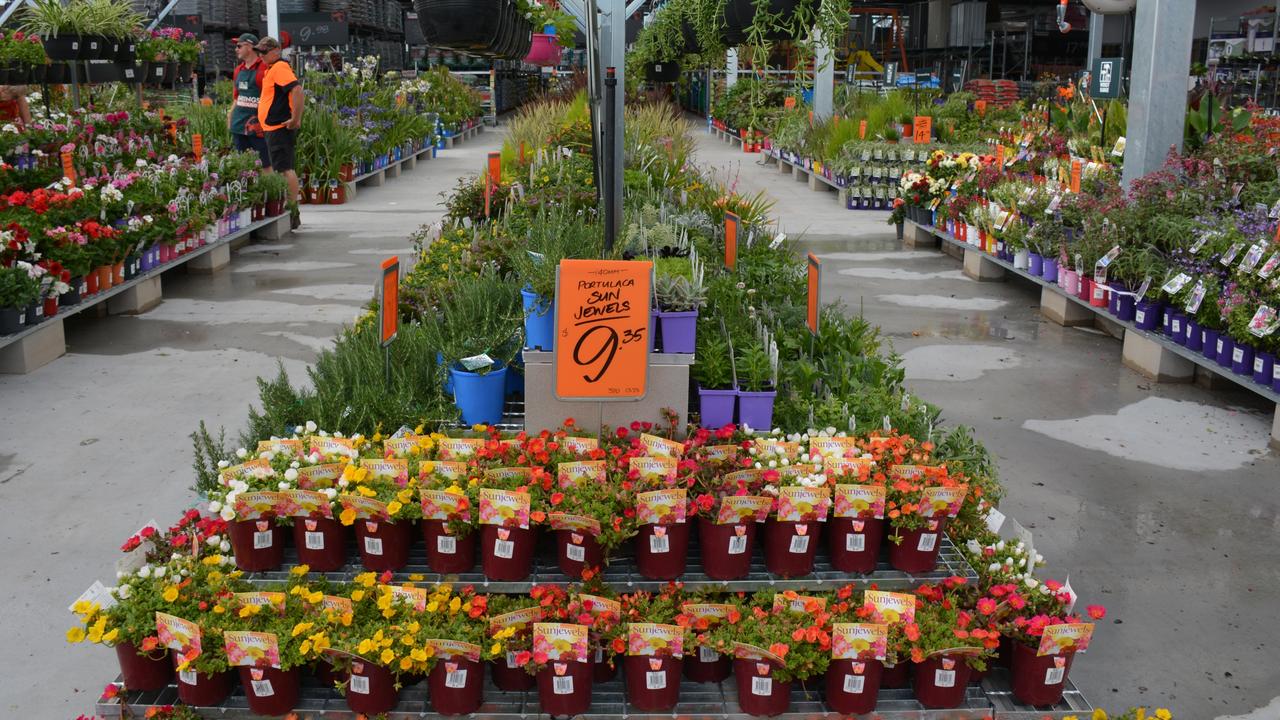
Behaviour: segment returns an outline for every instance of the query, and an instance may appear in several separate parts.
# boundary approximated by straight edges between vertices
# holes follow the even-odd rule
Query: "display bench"
[[[214,272],[229,263],[231,250],[253,238],[278,239],[290,231],[288,213],[258,221],[186,253],[107,290],[99,292],[71,306],[59,308],[56,315],[17,333],[0,337],[0,373],[29,373],[66,353],[64,319],[89,310],[109,314],[137,314],[147,312],[162,301],[162,274],[180,266],[194,272]]]
[[[928,246],[961,251],[966,275],[978,281],[1000,280],[1012,276],[1039,286],[1041,293],[1041,313],[1052,321],[1065,326],[1097,324],[1123,342],[1122,361],[1125,366],[1158,382],[1191,382],[1201,378],[1212,384],[1234,384],[1276,405],[1270,440],[1272,446],[1280,449],[1280,393],[1254,381],[1251,374],[1241,375],[1175,342],[1165,335],[1140,329],[1134,323],[1112,316],[1106,306],[1098,307],[1064,290],[1057,284],[1018,268],[973,244],[959,239],[940,228],[907,221],[903,244],[911,248]]]

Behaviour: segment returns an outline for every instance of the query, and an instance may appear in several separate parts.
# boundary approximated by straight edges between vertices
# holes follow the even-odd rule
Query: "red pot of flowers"
[[[428,676],[429,697],[435,712],[444,715],[466,715],[476,712],[483,702],[484,666],[481,662],[458,657],[447,657],[439,659]]]
[[[882,664],[882,668],[880,680],[880,687],[886,689],[898,689],[905,688],[909,685],[911,664],[908,660],[903,660],[894,665]]]
[[[772,662],[736,658],[733,662],[739,705],[743,712],[756,716],[774,716],[786,712],[789,707],[792,681],[780,682],[772,678],[774,667]]]
[[[281,670],[276,668],[240,667],[239,671],[241,683],[244,688],[250,711],[256,715],[279,716],[287,714],[297,705],[300,692],[300,669]]]
[[[96,294],[99,290],[99,284],[97,274],[92,269],[84,275],[85,289],[83,295],[91,295]]]
[[[640,526],[635,541],[635,559],[638,571],[644,578],[658,580],[673,580],[684,574],[686,566],[689,537],[689,523],[649,524]]]
[[[508,653],[505,659],[496,659],[489,662],[490,674],[494,684],[499,690],[507,692],[520,692],[529,690],[535,687],[537,683],[535,676],[526,672],[524,668],[515,663],[514,653]]]
[[[555,531],[557,560],[562,573],[574,579],[581,579],[584,571],[589,568],[600,568],[604,561],[604,552],[595,535],[577,530],[559,529]]]
[[[452,534],[449,530],[447,521],[422,519],[420,523],[422,535],[425,542],[427,562],[432,571],[443,574],[456,574],[470,571],[475,565],[477,534],[473,532],[462,536]]]
[[[355,523],[358,545],[360,549],[363,567],[376,572],[400,570],[408,563],[409,550],[413,540],[412,525],[407,522],[395,522],[368,520],[360,520]]]
[[[229,670],[212,674],[208,674],[191,670],[178,672],[177,694],[184,705],[208,707],[219,705],[230,695],[234,683],[233,674]]]
[[[1012,672],[1012,690],[1014,698],[1023,704],[1037,706],[1055,705],[1061,700],[1066,680],[1074,658],[1074,652],[1068,652],[1055,655],[1037,656],[1037,649],[1019,642],[1014,642]]]
[[[843,572],[870,573],[875,570],[884,533],[884,520],[872,518],[833,517],[829,522],[828,532],[828,545],[832,567]]]
[[[964,700],[971,670],[963,657],[936,655],[927,658],[922,662],[914,664],[912,678],[914,693],[918,702],[930,709],[941,709],[958,707]]]
[[[672,710],[679,701],[682,658],[670,656],[626,656],[625,661],[625,673],[627,702],[633,709],[646,712],[666,712]]]
[[[770,517],[766,522],[764,547],[766,568],[772,573],[786,578],[806,576],[813,572],[815,554],[818,543],[819,524],[815,521],[796,522],[792,521],[780,521]]]
[[[354,167],[352,163],[343,163],[340,168],[339,179],[343,182],[351,182],[354,178]]]
[[[587,712],[591,706],[592,684],[592,662],[566,662],[552,661],[538,671],[536,678],[541,711],[555,717],[562,717],[578,715]]]
[[[704,571],[709,578],[716,580],[732,580],[744,577],[749,573],[753,551],[756,528],[756,522],[720,524],[709,518],[699,517],[700,547]]]
[[[518,581],[526,579],[531,574],[533,554],[536,548],[536,533],[533,527],[528,528],[508,527],[493,525],[482,525],[481,530],[481,560],[483,573],[489,580]]]
[[[924,526],[914,530],[895,530],[901,541],[894,543],[895,537],[891,534],[889,538],[889,563],[895,569],[909,573],[931,572],[936,566],[945,521],[938,519],[927,519]],[[891,528],[890,533],[896,532]]]
[[[699,647],[696,654],[684,658],[683,666],[685,677],[695,682],[704,683],[718,683],[727,679],[733,672],[732,658],[728,656],[723,656],[706,647]]]
[[[228,529],[237,568],[247,572],[258,572],[278,569],[282,566],[286,534],[284,528],[277,526],[272,518],[260,518],[252,520],[240,520],[229,522]]]
[[[346,701],[348,706],[353,712],[369,715],[376,715],[388,712],[395,708],[399,701],[399,693],[396,687],[396,678],[388,668],[360,660],[354,660],[347,680]]]
[[[883,664],[877,660],[872,660],[832,659],[825,676],[826,702],[832,709],[841,714],[860,714],[872,712],[876,708]]]
[[[321,572],[337,571],[346,564],[346,530],[336,519],[321,517],[295,517],[292,530],[294,545],[297,551],[300,563],[308,565],[312,571]]]
[[[284,199],[273,199],[266,202],[266,216],[273,217],[283,214],[285,206]]]
[[[57,295],[43,300],[43,314],[46,319],[56,316],[59,307]]]
[[[130,690],[151,691],[162,689],[172,682],[174,673],[172,663],[166,650],[162,648],[147,654],[139,654],[137,646],[131,643],[121,641],[115,648],[125,687]]]

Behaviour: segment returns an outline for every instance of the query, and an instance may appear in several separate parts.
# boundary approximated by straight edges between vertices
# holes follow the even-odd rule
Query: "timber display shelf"
[[[346,199],[348,203],[355,198],[360,186],[377,187],[384,185],[388,179],[398,178],[404,170],[414,170],[420,160],[424,162],[437,157],[438,147],[433,145],[424,145],[415,152],[407,155],[383,167],[356,176],[351,180],[346,182]],[[483,128],[482,123],[452,135],[442,135],[446,148],[452,149],[456,143],[460,143],[479,134]]]
[[[904,246],[911,248],[930,246],[939,248],[948,254],[961,254],[966,276],[979,281],[1001,280],[1010,275],[1040,286],[1042,315],[1063,326],[1095,325],[1123,342],[1122,361],[1125,366],[1157,382],[1203,382],[1212,389],[1232,383],[1276,405],[1270,439],[1272,447],[1280,448],[1280,393],[1253,381],[1252,375],[1239,375],[1196,352],[1179,345],[1165,335],[1139,329],[1134,323],[1122,320],[1110,314],[1105,306],[1099,307],[1065,291],[1058,285],[1021,269],[937,227],[905,221]]]
[[[60,307],[55,316],[14,334],[0,336],[0,373],[22,374],[32,372],[66,353],[65,334],[63,320],[91,309],[101,314],[141,314],[153,308],[162,301],[161,278],[166,271],[185,266],[191,272],[213,272],[229,264],[231,250],[248,242],[251,237],[278,239],[290,231],[290,220],[287,212],[281,215],[260,220],[132,278],[107,290],[99,292],[69,307]]]

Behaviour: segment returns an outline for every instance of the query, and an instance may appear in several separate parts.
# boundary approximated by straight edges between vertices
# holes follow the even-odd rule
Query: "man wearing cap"
[[[264,37],[257,43],[256,47],[267,67],[262,86],[262,92],[257,111],[258,119],[264,131],[272,167],[287,179],[291,206],[296,207],[299,196],[299,182],[294,168],[295,158],[296,136],[300,126],[305,100],[301,85],[288,63],[281,60],[282,49],[279,41],[272,37]]]
[[[261,60],[255,47],[259,39],[254,34],[244,33],[235,40],[236,54],[240,62],[233,73],[233,104],[228,116],[228,127],[232,135],[234,146],[237,151],[251,150],[257,152],[265,170],[271,171],[271,163],[264,134],[258,119],[258,107],[267,67]]]

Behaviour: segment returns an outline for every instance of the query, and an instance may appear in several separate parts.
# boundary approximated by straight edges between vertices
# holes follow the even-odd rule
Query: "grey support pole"
[[[1196,3],[1183,0],[1142,0],[1136,8],[1132,75],[1123,177],[1125,185],[1163,166],[1170,146],[1181,149],[1184,127],[1193,27]]]
[[[1095,60],[1101,57],[1105,25],[1106,25],[1106,16],[1096,12],[1090,14],[1087,56],[1085,67],[1087,71],[1093,68]]]
[[[615,141],[612,151],[612,163],[605,163],[604,172],[612,172],[612,186],[618,190],[611,200],[612,207],[605,209],[613,214],[615,227],[622,227],[623,217],[622,204],[623,170],[625,143],[623,107],[625,95],[625,85],[626,0],[601,0],[599,5],[601,29],[600,67],[615,67],[617,83],[621,91],[615,93],[613,100],[613,113],[612,122]]]
[[[819,30],[815,30],[815,71],[814,102],[813,107],[815,120],[824,120],[830,117],[833,112],[834,74],[834,63],[831,45]]]
[[[726,52],[726,88],[732,87],[736,82],[738,74],[738,53],[737,48],[729,48]]]

